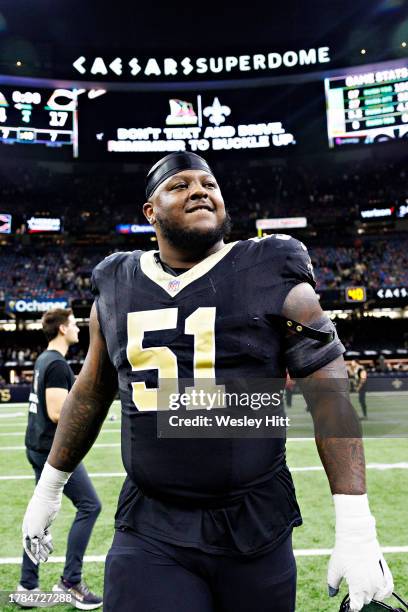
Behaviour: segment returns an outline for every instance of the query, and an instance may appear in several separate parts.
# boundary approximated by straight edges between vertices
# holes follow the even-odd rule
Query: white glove
[[[61,506],[63,489],[71,473],[61,471],[56,469],[46,462],[33,495],[28,505],[23,521],[22,529],[23,537],[23,546],[27,554],[32,561],[37,564],[41,561],[46,561],[49,555],[53,550],[51,534],[49,533],[48,529],[55,518]]]
[[[344,577],[348,585],[350,600],[350,611],[358,611],[374,599],[380,601],[391,596],[394,587],[392,575],[382,554],[377,538],[375,526],[375,519],[370,512],[367,495],[340,495],[333,495],[336,517],[336,531],[335,546],[330,559],[327,578],[330,597],[337,594],[341,581]]]

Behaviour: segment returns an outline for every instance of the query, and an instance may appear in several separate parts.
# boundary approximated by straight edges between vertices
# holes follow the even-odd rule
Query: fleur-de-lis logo
[[[231,115],[231,108],[225,105],[221,105],[218,97],[215,97],[212,106],[208,106],[204,108],[203,113],[206,117],[209,117],[209,121],[214,124],[218,126],[225,121],[225,117]]]
[[[403,386],[403,382],[401,380],[397,379],[391,383],[394,388],[394,389],[398,390]]]

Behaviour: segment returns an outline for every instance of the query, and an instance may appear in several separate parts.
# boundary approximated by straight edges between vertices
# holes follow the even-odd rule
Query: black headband
[[[211,174],[213,173],[206,161],[203,158],[196,154],[191,152],[176,152],[168,155],[159,160],[150,170],[146,178],[146,199],[148,200],[159,185],[173,175],[183,170],[195,169],[202,170]]]

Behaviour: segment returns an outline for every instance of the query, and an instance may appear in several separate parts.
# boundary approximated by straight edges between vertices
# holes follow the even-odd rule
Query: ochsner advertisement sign
[[[67,299],[61,298],[45,298],[40,297],[36,298],[6,299],[6,312],[18,314],[43,313],[54,308],[67,308],[69,304]]]

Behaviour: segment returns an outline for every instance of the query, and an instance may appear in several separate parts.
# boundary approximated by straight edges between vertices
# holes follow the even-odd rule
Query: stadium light
[[[364,55],[366,54],[366,49],[362,48],[364,49],[361,49],[361,54]]]
[[[405,48],[407,46],[407,42],[405,41],[404,40],[401,44],[401,46]]]
[[[22,62],[19,60],[16,61],[16,66],[20,67],[21,65],[22,67]]]

